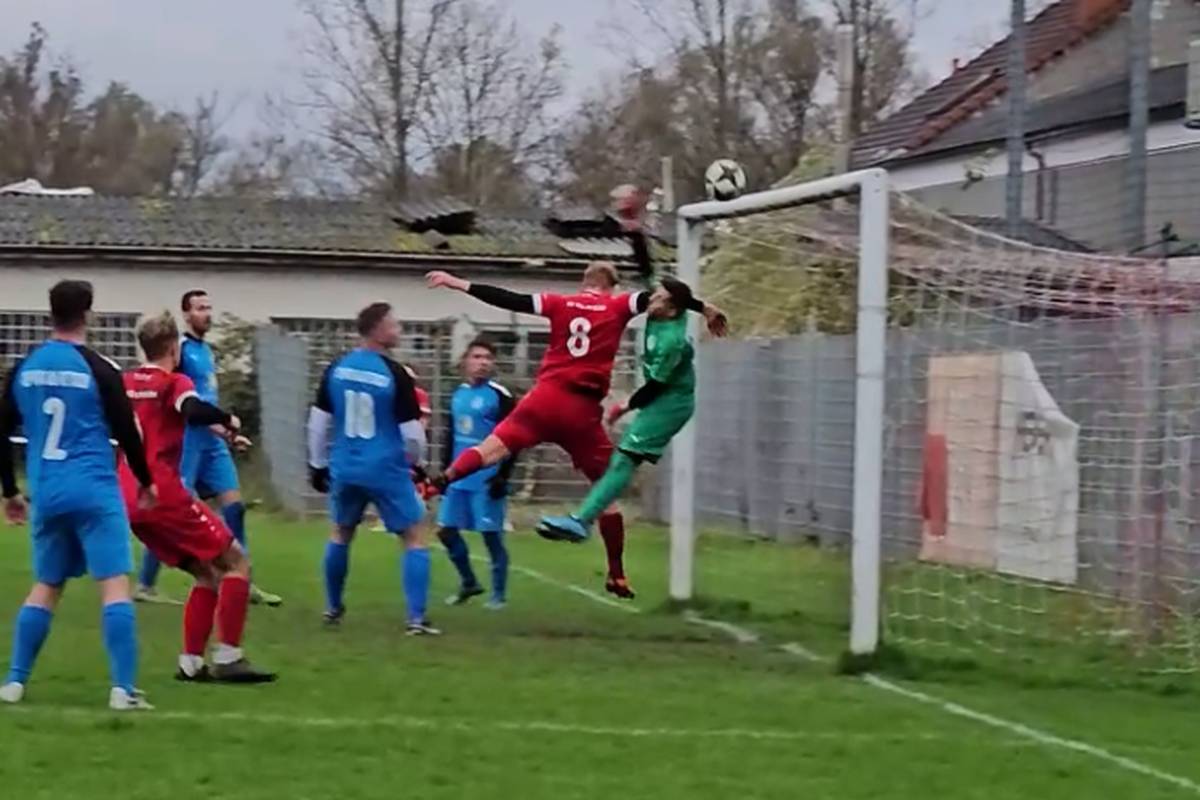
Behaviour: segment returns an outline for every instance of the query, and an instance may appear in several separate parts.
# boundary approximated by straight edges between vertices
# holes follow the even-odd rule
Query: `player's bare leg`
[[[18,613],[13,636],[13,647],[9,671],[4,683],[0,688],[0,703],[18,703],[23,699],[25,688],[41,648],[48,635],[52,617],[62,596],[64,587],[35,582]]]
[[[345,584],[349,568],[349,553],[356,531],[356,527],[334,526],[326,548],[323,564],[326,600],[326,608],[322,615],[326,625],[333,626],[340,624],[346,610],[343,600]]]
[[[248,556],[249,550],[246,540],[245,523],[245,509],[240,490],[232,489],[221,493],[218,497],[218,502],[223,519],[239,544]],[[251,603],[262,604],[272,607],[277,607],[281,605],[283,600],[280,596],[263,590],[252,582],[250,590]]]
[[[402,538],[403,553],[402,558],[403,587],[406,601],[407,623],[406,633],[410,636],[419,636],[440,635],[441,631],[434,626],[426,615],[430,580],[431,558],[425,537],[423,524],[418,523],[404,532]]]
[[[255,668],[245,656],[241,645],[248,613],[250,589],[250,561],[240,546],[234,541],[212,564],[213,569],[220,577],[217,589],[217,601],[214,615],[217,632],[217,644],[212,653],[212,676],[215,681],[234,683],[263,683],[276,681],[276,674]]]
[[[464,450],[446,471],[432,480],[432,484],[439,492],[443,492],[448,485],[480,470],[497,464],[510,457],[511,452],[501,439],[493,434],[489,436],[477,446]]]

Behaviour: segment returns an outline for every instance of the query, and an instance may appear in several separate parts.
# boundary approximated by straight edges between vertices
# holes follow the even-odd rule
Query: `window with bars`
[[[92,348],[115,361],[124,368],[136,365],[139,359],[136,338],[136,329],[139,313],[105,312],[94,314],[89,330],[88,343]],[[49,313],[40,311],[0,310],[0,369],[7,371],[16,360],[23,357],[35,346],[46,339],[52,333]]]

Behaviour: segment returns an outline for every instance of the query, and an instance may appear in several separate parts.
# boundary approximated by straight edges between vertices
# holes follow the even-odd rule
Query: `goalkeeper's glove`
[[[509,487],[508,480],[503,476],[498,474],[488,479],[487,484],[489,497],[494,500],[499,500],[508,496],[509,492]]]
[[[309,471],[309,478],[310,486],[316,491],[321,494],[328,494],[330,487],[330,472],[328,467],[312,467],[310,464]]]

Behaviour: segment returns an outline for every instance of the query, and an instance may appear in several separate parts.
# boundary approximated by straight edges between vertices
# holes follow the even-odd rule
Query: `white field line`
[[[1023,737],[1047,748],[1059,748],[1090,756],[1128,771],[1165,782],[1200,796],[1200,783],[1162,771],[1138,761],[1112,753],[1107,750],[1087,743],[1050,734],[1023,724],[985,713],[908,688],[869,673],[861,676],[864,682],[878,689],[939,709],[947,714],[967,719]]]
[[[632,614],[639,614],[643,611],[638,607],[626,602],[621,602],[580,586],[558,580],[536,570],[514,564],[509,566],[511,571],[519,573],[537,581],[580,595],[598,603]],[[479,555],[471,555],[472,560],[481,563],[490,563],[486,557]]]
[[[1095,745],[1045,732],[1027,725],[982,712],[905,687],[873,674],[868,673],[859,677],[862,682],[878,690],[938,709],[949,715],[974,721],[1015,735],[1044,748],[1056,748],[1086,755],[1127,771],[1173,785],[1200,796],[1200,783],[1158,769],[1130,758],[1118,755]],[[731,623],[704,618],[693,611],[684,616],[690,622],[723,631],[742,644],[754,644],[761,642],[761,637],[753,631]],[[795,643],[787,643],[778,649],[812,663],[828,664],[831,660]]]
[[[473,721],[458,719],[439,719],[405,716],[389,716],[367,718],[281,715],[243,712],[201,712],[156,710],[151,712],[131,713],[136,721],[159,722],[255,724],[281,727],[327,729],[364,729],[379,728],[425,730],[473,733],[486,732],[533,733],[539,732],[617,738],[714,739],[796,742],[808,740],[897,742],[912,739],[912,734],[849,733],[842,731],[749,729],[634,728],[579,725],[546,721]],[[0,706],[0,718],[9,713],[83,720],[107,719],[116,716],[112,711],[35,705]],[[917,738],[932,741],[949,740],[950,736],[943,734],[919,734]]]

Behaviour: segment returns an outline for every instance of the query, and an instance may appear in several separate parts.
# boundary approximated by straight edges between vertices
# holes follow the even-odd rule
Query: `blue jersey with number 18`
[[[35,513],[43,517],[120,505],[115,456],[102,393],[106,384],[114,382],[121,393],[119,372],[113,365],[88,348],[67,342],[51,340],[39,346],[15,368],[8,387],[27,438],[26,469]]]
[[[335,483],[349,484],[374,489],[386,489],[408,480],[410,469],[399,425],[420,418],[420,411],[412,379],[399,363],[377,352],[359,348],[334,361],[324,373],[315,403],[316,407],[333,415],[333,440],[330,453],[330,474]]]

